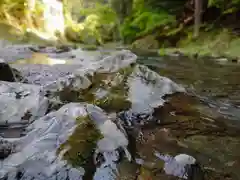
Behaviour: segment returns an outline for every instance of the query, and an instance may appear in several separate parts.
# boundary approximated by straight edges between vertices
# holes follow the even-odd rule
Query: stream
[[[162,56],[153,53],[133,52],[129,50],[111,50],[89,51],[68,47],[42,47],[31,45],[19,45],[1,44],[0,49],[1,68],[0,79],[0,179],[7,180],[80,180],[156,180],[186,179],[195,180],[235,180],[240,179],[240,155],[239,151],[240,145],[240,78],[240,64],[210,57],[198,58],[190,58],[177,54]],[[3,73],[9,63],[11,69]],[[13,78],[5,78],[12,74]]]

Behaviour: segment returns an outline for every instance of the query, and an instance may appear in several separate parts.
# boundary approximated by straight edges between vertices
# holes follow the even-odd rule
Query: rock
[[[36,47],[34,45],[18,44],[7,44],[1,48],[0,49],[0,58],[2,58],[6,63],[13,62],[20,59],[30,58],[32,54],[32,51],[28,48],[32,47]]]
[[[21,174],[21,179],[43,179],[47,180],[58,179],[65,179],[70,178],[74,180],[77,179],[81,180],[84,173],[84,171],[80,166],[78,169],[74,168],[65,161],[61,160],[61,153],[58,158],[57,150],[60,146],[60,145],[66,141],[74,130],[76,126],[76,117],[81,117],[86,116],[86,112],[83,105],[78,104],[68,104],[57,111],[50,113],[34,122],[28,126],[26,135],[20,138],[8,139],[3,140],[10,140],[17,145],[16,146],[17,151],[11,154],[6,158],[4,160],[0,160],[1,165],[0,174],[0,178],[17,179],[17,174]]]
[[[137,178],[137,180],[151,180],[153,176],[151,171],[150,170],[143,167],[141,167],[140,170],[139,174]]]
[[[39,86],[31,85],[20,83],[0,81],[0,100],[1,98],[0,105],[0,126],[10,126],[14,125],[14,126],[18,125],[21,126],[25,124],[25,125],[39,117],[43,116],[47,110],[48,102]]]
[[[67,46],[51,47],[39,46],[37,47],[29,47],[30,50],[36,53],[62,53],[69,52],[72,48],[73,47]]]
[[[6,63],[2,60],[0,60],[0,80],[2,81],[15,82],[16,80],[16,76],[15,78],[16,69],[15,71],[9,66],[10,65]]]
[[[193,165],[196,163],[196,159],[191,156],[184,154],[180,154],[174,157],[172,157],[168,155],[163,155],[159,153],[155,153],[155,154],[157,157],[165,162],[164,166],[164,170],[166,174],[171,175],[182,178],[187,179],[189,175],[187,170],[191,168],[191,165]]]
[[[3,139],[0,139],[0,161],[6,158],[12,153],[14,152],[15,148],[15,147],[14,143],[12,143]]]
[[[110,152],[118,148],[118,147],[122,147],[126,148],[128,144],[128,141],[125,134],[116,126],[116,124],[111,121],[105,113],[101,109],[96,106],[88,105],[87,108],[87,112],[89,113],[89,117],[93,120],[104,136],[105,137],[98,141],[98,148],[100,152],[104,152],[105,151]]]
[[[237,58],[233,58],[231,61],[231,62],[236,63],[240,62],[239,61],[239,59]]]
[[[180,177],[184,174],[186,179],[196,180],[211,179],[225,179],[225,174],[227,174],[229,180],[238,179],[239,175],[238,171],[239,165],[236,161],[239,155],[236,147],[240,147],[239,130],[234,128],[225,126],[225,122],[214,120],[203,113],[199,113],[199,106],[196,107],[196,99],[181,93],[165,97],[167,102],[160,108],[161,112],[155,108],[156,115],[154,112],[153,116],[161,120],[160,127],[154,123],[152,126],[141,126],[142,139],[136,139],[136,150],[143,165],[146,165],[142,162],[152,162],[155,166],[148,166],[151,172],[156,170],[156,174],[154,174],[152,179],[162,179],[157,177],[161,177],[166,174]],[[161,161],[165,162],[163,166],[158,167],[156,157],[153,157],[154,149],[163,154],[160,156]],[[206,169],[210,167],[215,170],[206,173]],[[235,162],[233,166],[231,166],[231,162]],[[170,113],[174,111],[174,116]],[[227,148],[223,144],[228,144]],[[227,165],[228,162],[230,166]]]
[[[159,43],[155,38],[153,35],[149,35],[147,36],[137,40],[136,41],[132,43],[132,48],[135,49],[150,50],[155,49],[155,50],[160,48]]]

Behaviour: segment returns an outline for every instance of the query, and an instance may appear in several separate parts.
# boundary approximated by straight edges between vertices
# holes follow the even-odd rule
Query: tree
[[[125,18],[131,14],[133,4],[133,0],[110,0],[110,3],[113,10],[117,13],[120,23],[121,24],[122,24]]]
[[[193,35],[196,39],[199,35],[199,32],[201,24],[202,7],[202,0],[195,0],[194,5],[195,3],[194,18],[194,33]]]

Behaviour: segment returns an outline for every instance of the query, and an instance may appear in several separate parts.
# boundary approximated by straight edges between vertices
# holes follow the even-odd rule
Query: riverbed
[[[53,47],[41,47],[29,45],[23,46],[19,45],[16,50],[10,46],[6,49],[1,49],[1,58],[10,63],[12,67],[19,71],[25,80],[22,84],[10,83],[11,93],[7,87],[6,82],[1,82],[2,89],[1,96],[5,98],[3,104],[19,102],[8,94],[19,92],[18,88],[22,86],[21,91],[31,92],[20,96],[22,107],[27,104],[27,110],[12,116],[15,120],[13,126],[9,120],[7,124],[3,124],[0,128],[2,139],[14,144],[8,147],[13,149],[2,161],[0,175],[11,179],[26,179],[33,178],[37,180],[58,178],[67,179],[122,179],[158,179],[171,179],[184,178],[166,170],[166,163],[160,157],[175,157],[180,154],[185,154],[195,158],[198,163],[188,169],[184,166],[189,179],[240,179],[240,154],[238,150],[240,146],[240,97],[239,93],[240,83],[240,65],[229,61],[209,57],[203,58],[190,58],[177,54],[162,56],[152,53],[132,52],[128,50],[106,51],[83,51],[79,49],[64,49],[60,50]],[[24,126],[18,124],[17,117],[21,115],[21,121],[26,120]],[[30,119],[25,116],[29,109],[32,114]],[[1,118],[9,118],[3,110]],[[27,103],[36,99],[38,103]],[[44,166],[52,169],[48,173]],[[37,109],[37,112],[32,110],[32,106]],[[183,168],[180,162],[179,167]]]

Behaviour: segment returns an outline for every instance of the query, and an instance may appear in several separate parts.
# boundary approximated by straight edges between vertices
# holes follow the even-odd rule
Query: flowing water
[[[143,153],[144,155],[148,154],[148,150],[150,146],[155,147],[156,143],[159,150],[173,153],[182,152],[188,152],[194,154],[206,167],[206,169],[218,169],[220,174],[223,174],[218,177],[211,177],[214,179],[240,179],[239,172],[235,171],[239,168],[240,153],[238,151],[239,145],[240,111],[239,101],[240,99],[240,79],[238,78],[240,74],[240,64],[230,62],[223,59],[215,59],[210,57],[200,58],[190,58],[176,55],[160,57],[154,54],[148,55],[140,55],[138,62],[147,66],[151,69],[160,74],[171,79],[178,84],[182,84],[186,88],[187,94],[176,94],[170,97],[165,97],[169,100],[162,109],[161,107],[156,114],[166,124],[164,132],[169,136],[171,140],[174,139],[175,143],[169,143],[168,149],[166,144],[162,147],[158,144],[162,141],[160,136],[164,133],[159,128],[155,128],[146,130],[147,138],[148,142]],[[228,172],[234,174],[230,178]]]
[[[0,144],[0,152],[5,155],[0,156],[0,177],[4,177],[12,180],[43,179],[49,180],[53,179],[120,180],[176,179],[180,178],[197,180],[240,179],[240,120],[240,97],[239,93],[240,83],[240,64],[209,58],[189,58],[182,56],[159,56],[155,54],[136,52],[137,57],[129,51],[105,52],[101,51],[84,51],[77,49],[71,49],[64,51],[60,51],[53,48],[40,48],[28,45],[4,48],[0,49],[0,57],[7,61],[24,76],[25,83],[15,83],[1,82],[0,87],[1,105],[0,128],[1,135]],[[10,57],[8,54],[15,51]]]

